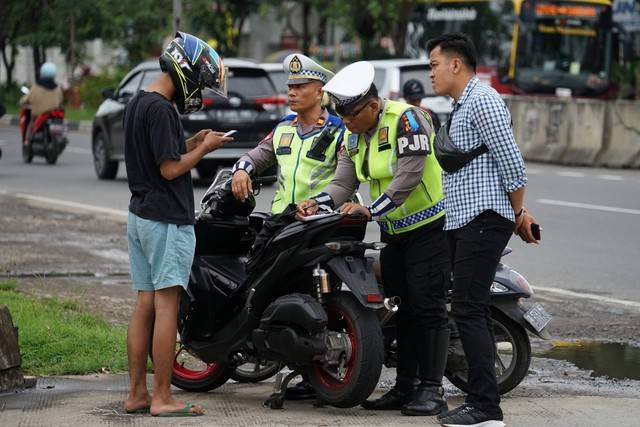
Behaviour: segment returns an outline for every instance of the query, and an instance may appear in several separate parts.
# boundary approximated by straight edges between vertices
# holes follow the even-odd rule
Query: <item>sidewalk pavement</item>
[[[206,393],[188,393],[176,390],[176,396],[184,401],[202,405],[207,411],[206,416],[165,419],[155,418],[148,415],[129,415],[122,412],[122,404],[127,392],[128,380],[125,374],[101,374],[95,375],[39,378],[35,388],[11,394],[0,394],[0,426],[32,426],[166,425],[264,426],[279,425],[312,426],[373,426],[438,425],[434,417],[409,417],[400,415],[398,411],[366,411],[361,408],[341,409],[330,407],[315,407],[311,401],[286,401],[283,411],[264,408],[262,404],[272,391],[273,383],[243,384],[230,382],[219,389]],[[532,397],[513,397],[502,401],[507,426],[532,427],[628,426],[636,425],[640,414],[638,399],[628,398],[549,395]],[[451,407],[462,403],[462,396],[448,398]],[[151,375],[147,378],[151,385]]]

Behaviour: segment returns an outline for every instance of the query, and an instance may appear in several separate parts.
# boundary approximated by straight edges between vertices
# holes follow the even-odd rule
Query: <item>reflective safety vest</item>
[[[289,203],[297,203],[320,193],[329,182],[333,179],[337,165],[337,156],[344,132],[344,125],[338,116],[329,115],[323,127],[300,138],[297,127],[294,122],[295,115],[289,115],[276,128],[271,139],[279,168],[278,181],[278,187],[272,203],[272,214],[282,213]]]
[[[363,135],[346,132],[345,137],[347,152],[355,166],[357,178],[361,182],[369,182],[370,195],[373,202],[388,188],[397,169],[397,142],[396,135],[399,121],[403,113],[412,106],[391,100],[386,100],[385,106],[375,132],[369,142],[368,147]],[[400,206],[381,218],[378,222],[382,230],[390,234],[395,234],[409,231],[434,221],[444,216],[444,199],[442,183],[442,171],[433,152],[434,132],[428,140],[421,140],[418,136],[412,141],[403,141],[404,145],[417,144],[422,144],[428,147],[429,154],[425,156],[425,165],[421,182],[417,186]],[[431,122],[427,113],[423,113],[430,124]]]

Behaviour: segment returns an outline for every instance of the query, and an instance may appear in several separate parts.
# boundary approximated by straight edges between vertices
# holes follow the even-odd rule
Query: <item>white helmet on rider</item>
[[[56,76],[56,65],[50,62],[46,62],[41,66],[40,71],[40,78],[43,79],[50,80],[54,80]]]

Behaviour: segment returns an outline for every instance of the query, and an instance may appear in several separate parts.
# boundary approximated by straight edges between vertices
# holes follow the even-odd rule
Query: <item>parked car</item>
[[[207,89],[203,92],[204,108],[199,112],[180,116],[186,139],[204,127],[220,131],[237,130],[234,136],[234,142],[207,155],[197,164],[196,168],[200,177],[206,179],[212,178],[219,167],[233,164],[240,156],[253,147],[270,132],[284,114],[286,98],[279,94],[265,70],[253,62],[231,58],[226,58],[225,65],[228,69],[228,98],[222,98]],[[139,64],[126,75],[117,89],[103,89],[104,101],[100,106],[93,121],[92,146],[94,165],[97,176],[101,179],[113,179],[117,174],[119,163],[124,160],[124,135],[122,122],[125,105],[139,89],[146,89],[161,72],[158,61],[152,60]]]
[[[288,77],[284,70],[282,63],[263,63],[259,64],[262,68],[266,70],[276,89],[278,93],[287,96],[287,79]]]
[[[428,108],[437,114],[443,124],[452,110],[451,101],[449,97],[437,96],[433,91],[429,76],[430,70],[429,61],[420,59],[388,59],[386,60],[376,60],[368,61],[373,64],[375,71],[374,83],[379,91],[380,96],[396,100],[405,101],[402,97],[402,89],[404,84],[411,79],[416,79],[421,82],[428,96],[422,99],[421,106]]]

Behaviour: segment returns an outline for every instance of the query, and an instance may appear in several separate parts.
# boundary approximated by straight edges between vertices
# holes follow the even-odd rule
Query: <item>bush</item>
[[[106,88],[116,88],[128,70],[120,69],[111,75],[105,73],[95,76],[86,76],[79,87],[81,101],[85,109],[97,109],[103,100],[101,91]]]
[[[20,91],[20,86],[16,84],[2,84],[0,87],[0,103],[2,103],[8,111],[15,111],[18,107],[19,101],[23,94]]]

